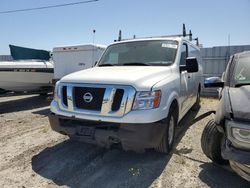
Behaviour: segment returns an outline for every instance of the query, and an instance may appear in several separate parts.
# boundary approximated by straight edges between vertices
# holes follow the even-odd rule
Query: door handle
[[[188,74],[188,78],[191,78],[190,74],[189,76]]]

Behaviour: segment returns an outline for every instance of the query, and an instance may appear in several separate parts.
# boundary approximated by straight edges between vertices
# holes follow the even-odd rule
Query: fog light
[[[234,138],[242,142],[249,143],[250,145],[250,130],[238,128],[232,128],[232,134]]]

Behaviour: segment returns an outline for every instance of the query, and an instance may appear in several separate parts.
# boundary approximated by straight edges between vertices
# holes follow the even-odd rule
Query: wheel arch
[[[180,111],[181,107],[180,109],[180,104],[178,99],[179,97],[177,93],[176,92],[172,92],[169,96],[167,102],[167,111],[166,115],[168,115],[171,107],[173,105],[178,108],[177,112],[178,112],[177,116],[177,120],[179,121],[179,117]]]

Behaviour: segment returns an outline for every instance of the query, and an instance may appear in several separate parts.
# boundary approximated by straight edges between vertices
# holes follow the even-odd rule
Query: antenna
[[[183,37],[186,37],[186,28],[184,22],[183,25]]]

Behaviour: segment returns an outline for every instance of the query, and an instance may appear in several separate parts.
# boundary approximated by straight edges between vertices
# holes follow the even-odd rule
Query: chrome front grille
[[[102,106],[103,97],[104,97],[105,88],[99,88],[81,87],[74,87],[73,91],[74,93],[73,97],[74,103],[76,108],[89,110],[93,110],[100,111]],[[84,96],[87,95],[87,101],[84,100]]]
[[[130,86],[111,85],[87,84],[71,84],[61,83],[59,87],[59,106],[61,110],[75,113],[91,115],[106,116],[117,117],[121,117],[128,113],[132,108],[134,98],[136,93],[134,88]],[[93,102],[88,104],[84,102],[78,100],[84,100],[84,94],[89,93],[93,95]],[[99,97],[97,98],[94,97]]]

